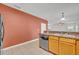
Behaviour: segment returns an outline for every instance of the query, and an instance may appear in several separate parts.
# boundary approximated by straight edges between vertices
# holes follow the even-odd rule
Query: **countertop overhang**
[[[79,40],[79,36],[72,35],[66,34],[59,34],[47,33],[42,33],[42,35],[54,36],[62,37],[75,39]]]

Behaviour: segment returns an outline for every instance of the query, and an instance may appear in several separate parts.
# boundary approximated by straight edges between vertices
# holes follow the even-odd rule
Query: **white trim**
[[[38,38],[30,41],[29,41],[19,44],[9,47],[1,49],[2,50],[7,50],[13,48],[26,44],[30,43],[34,41],[38,40]]]

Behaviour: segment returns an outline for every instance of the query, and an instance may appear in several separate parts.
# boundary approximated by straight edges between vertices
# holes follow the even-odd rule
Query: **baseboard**
[[[9,47],[1,49],[2,50],[7,50],[13,48],[18,47],[22,45],[30,43],[35,41],[39,39],[37,38],[38,39],[34,39],[30,41],[29,41],[19,44]]]

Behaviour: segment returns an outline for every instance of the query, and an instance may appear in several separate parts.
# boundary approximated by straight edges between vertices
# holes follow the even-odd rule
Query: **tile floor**
[[[54,55],[40,48],[39,47],[39,40],[35,40],[37,41],[34,41],[30,43],[26,44],[13,48],[8,49],[6,50],[2,50],[2,55]]]

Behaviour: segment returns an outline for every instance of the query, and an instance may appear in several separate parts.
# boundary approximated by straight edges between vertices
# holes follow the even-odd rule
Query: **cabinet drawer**
[[[57,39],[58,41],[58,37],[54,36],[49,36],[49,39]]]
[[[64,42],[74,43],[75,45],[75,40],[70,38],[60,38],[60,41],[66,41]]]

